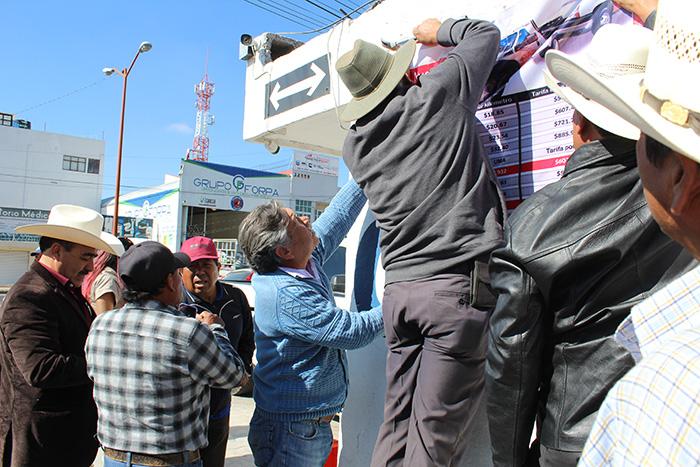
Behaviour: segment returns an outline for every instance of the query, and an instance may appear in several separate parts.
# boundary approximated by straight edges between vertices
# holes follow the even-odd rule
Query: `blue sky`
[[[161,183],[164,173],[177,173],[179,162],[192,142],[196,115],[194,86],[203,77],[207,52],[209,77],[216,85],[216,93],[212,99],[212,110],[217,122],[210,130],[210,161],[231,165],[277,171],[287,168],[292,150],[284,149],[276,156],[271,155],[260,145],[242,141],[242,131],[245,64],[237,59],[240,34],[300,30],[299,26],[238,0],[227,0],[190,2],[177,0],[109,1],[3,1],[1,25],[3,44],[0,48],[0,110],[31,121],[34,129],[105,140],[104,197],[110,196],[114,189],[122,78],[116,75],[105,77],[100,70],[105,67],[123,68],[128,66],[142,41],[151,41],[153,49],[140,57],[129,76],[122,170],[122,193]]]

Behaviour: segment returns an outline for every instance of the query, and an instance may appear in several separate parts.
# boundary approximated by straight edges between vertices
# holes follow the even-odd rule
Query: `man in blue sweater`
[[[261,206],[252,211],[241,224],[239,240],[249,262],[256,273],[253,277],[255,292],[255,336],[258,364],[254,371],[254,397],[256,408],[251,421],[248,439],[257,466],[322,466],[330,453],[332,441],[330,421],[343,407],[348,391],[348,371],[345,350],[362,347],[370,343],[383,329],[381,307],[361,312],[351,312],[336,307],[329,280],[322,268],[324,261],[331,256],[349,230],[366,201],[361,189],[352,180],[342,188],[320,218],[311,226],[306,216],[299,216],[275,202]]]

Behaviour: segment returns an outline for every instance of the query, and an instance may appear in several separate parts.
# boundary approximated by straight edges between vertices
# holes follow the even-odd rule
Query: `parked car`
[[[251,279],[254,272],[249,268],[242,268],[230,272],[221,279],[222,282],[232,285],[238,288],[243,292],[251,307],[254,308],[255,298],[255,292],[251,283]]]

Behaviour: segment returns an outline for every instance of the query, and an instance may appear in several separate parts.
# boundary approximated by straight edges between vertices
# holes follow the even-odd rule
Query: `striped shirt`
[[[626,321],[621,324],[616,337],[641,362],[613,387],[600,410],[583,452],[579,466],[700,465],[700,268],[696,268],[673,282],[634,308]]]
[[[163,454],[194,450],[206,446],[209,408],[209,387],[231,388],[239,382],[244,372],[243,363],[231,345],[222,325],[207,326],[192,318],[187,318],[174,308],[166,306],[155,300],[136,304],[128,304],[123,308],[100,315],[94,322],[89,333],[86,348],[88,374],[94,382],[94,397],[99,411],[98,426],[98,438],[103,446],[119,450],[150,454]]]

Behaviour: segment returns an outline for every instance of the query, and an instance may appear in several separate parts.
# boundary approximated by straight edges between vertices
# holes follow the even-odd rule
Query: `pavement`
[[[230,420],[230,429],[226,455],[225,467],[249,467],[254,465],[253,458],[247,440],[249,422],[252,416],[255,405],[252,397],[238,397],[234,396],[232,399],[232,412]],[[97,458],[92,467],[103,467],[103,458],[101,450]],[[340,424],[334,420],[331,424],[336,440],[338,437]]]

